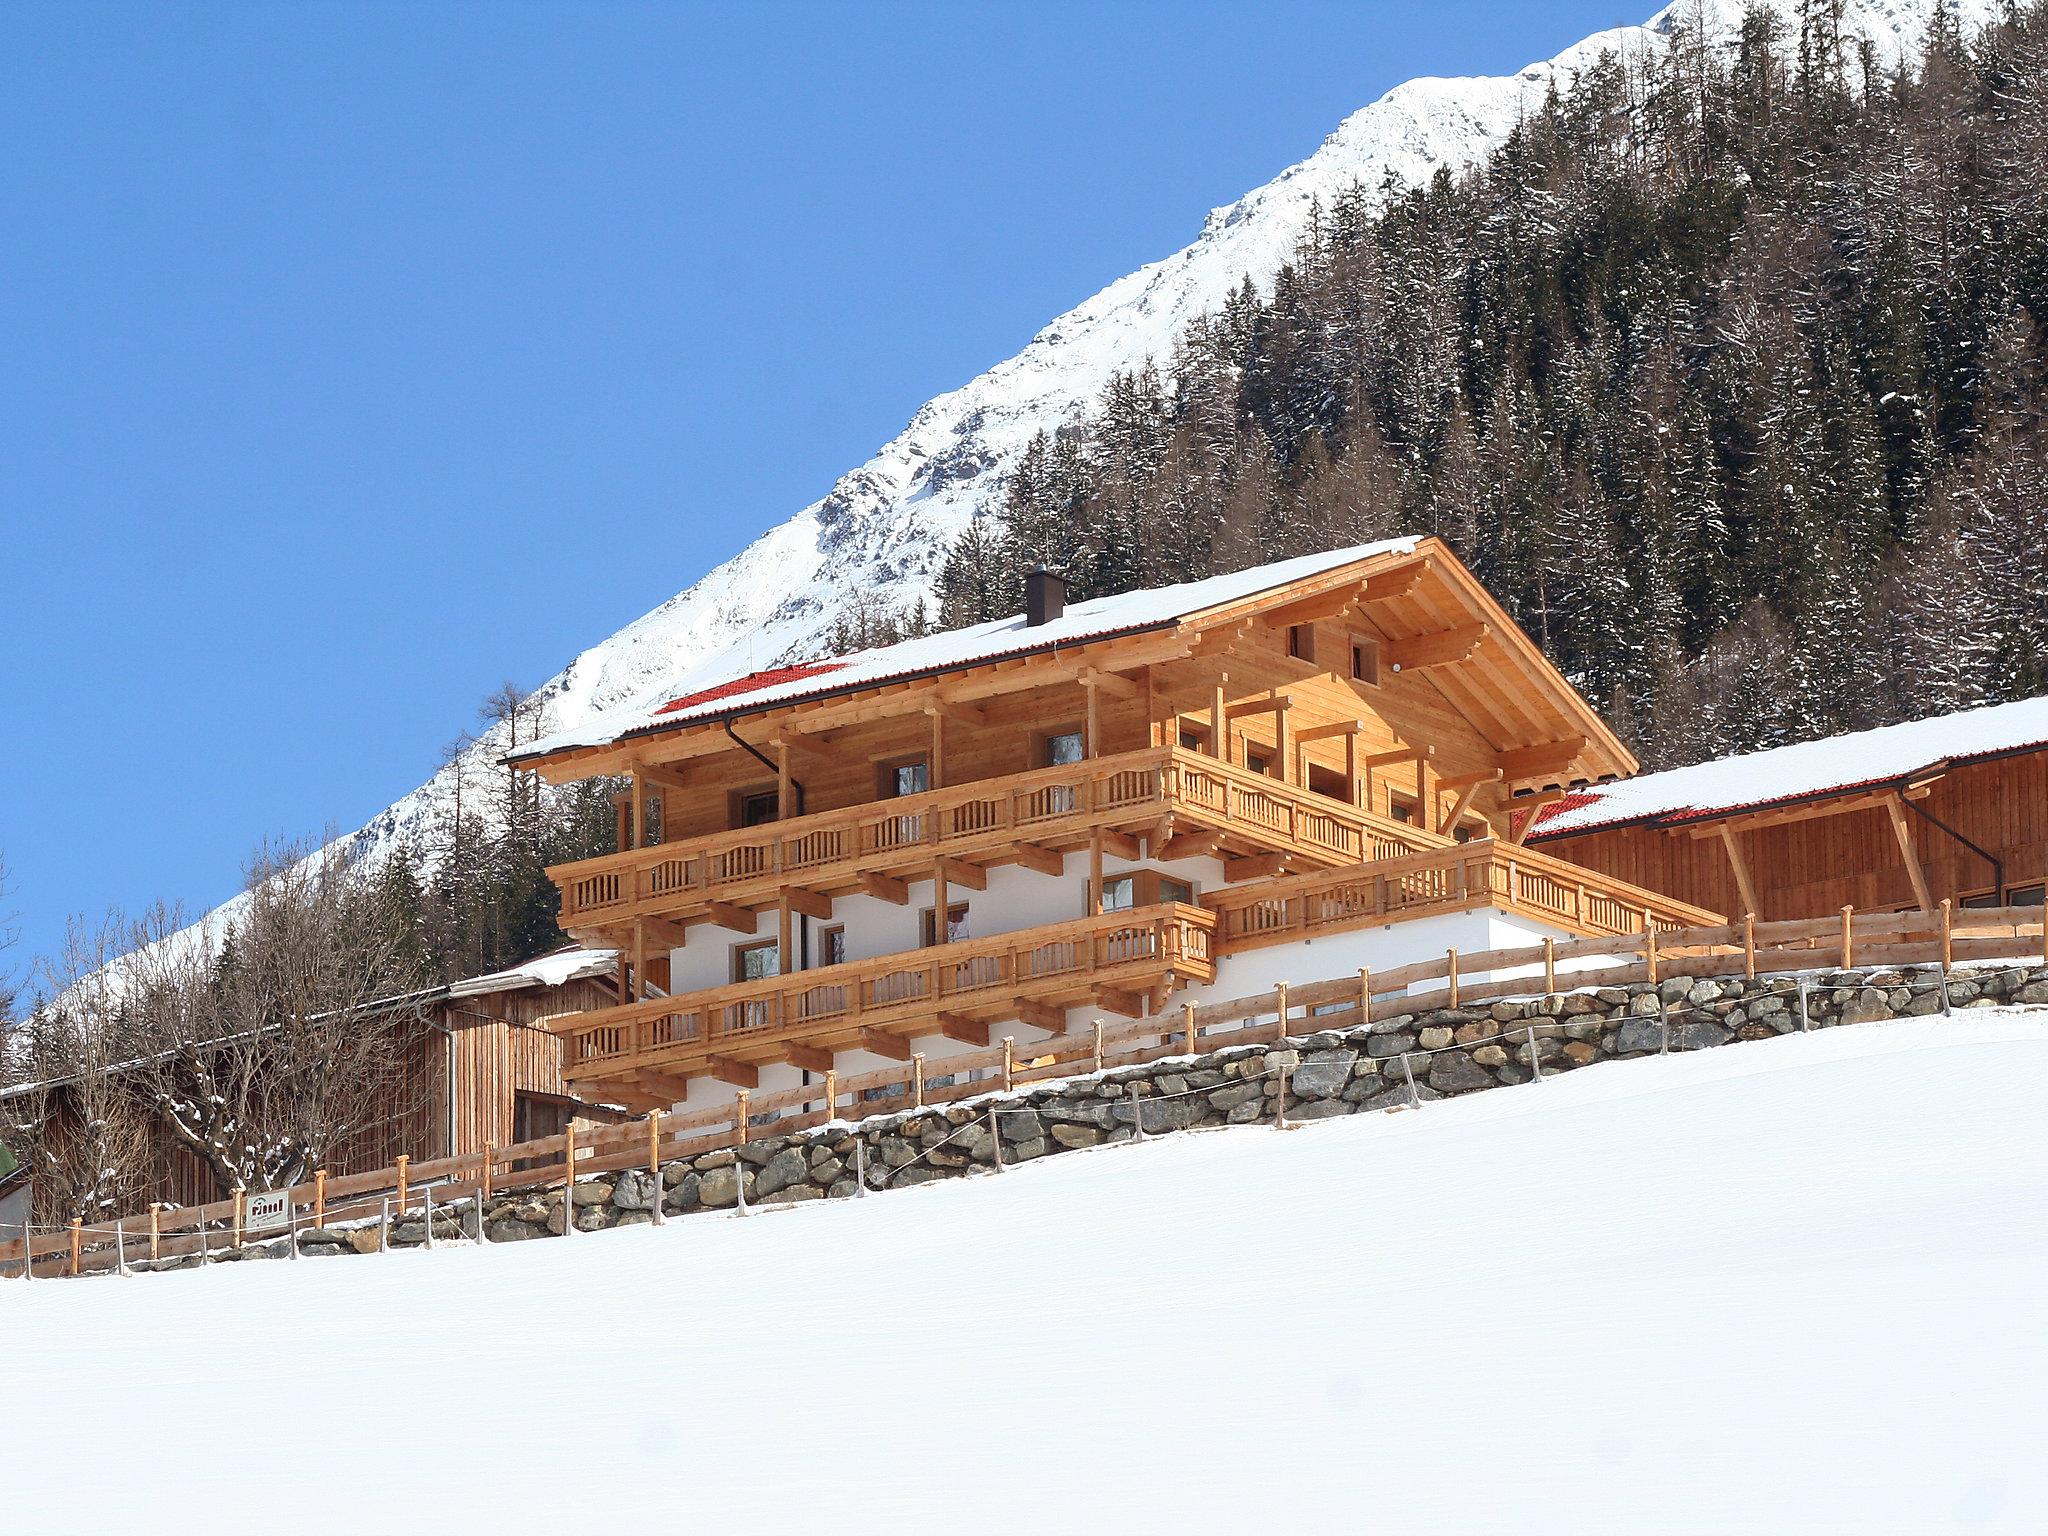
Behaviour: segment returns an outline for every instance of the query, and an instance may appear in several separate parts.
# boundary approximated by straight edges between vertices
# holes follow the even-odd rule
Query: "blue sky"
[[[896,432],[922,402],[1013,352],[1060,310],[1194,237],[1204,214],[1308,154],[1344,115],[1415,74],[1501,73],[1641,13],[1580,4],[947,4],[17,4],[0,10],[0,208],[0,571],[0,835],[23,957],[57,942],[65,915],[170,898],[198,910],[232,894],[257,841],[354,827],[420,781],[496,682],[532,685],[807,503]]]

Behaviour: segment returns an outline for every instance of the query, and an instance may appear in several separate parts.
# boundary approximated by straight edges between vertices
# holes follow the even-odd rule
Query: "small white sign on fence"
[[[262,1231],[285,1226],[289,1219],[289,1195],[287,1191],[252,1194],[247,1197],[244,1210],[244,1228],[249,1231]]]

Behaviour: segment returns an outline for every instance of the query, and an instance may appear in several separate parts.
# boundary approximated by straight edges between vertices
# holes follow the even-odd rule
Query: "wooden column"
[[[792,940],[792,911],[785,893],[778,898],[778,974],[787,975],[792,974],[794,954]]]
[[[1904,800],[1900,795],[1895,794],[1886,799],[1885,806],[1920,910],[1931,910],[1933,906],[1930,890],[1922,864],[1914,848]]]
[[[1227,673],[1221,673],[1213,690],[1211,716],[1211,733],[1210,752],[1212,757],[1226,762],[1229,758],[1225,691],[1228,678]]]
[[[948,886],[942,863],[934,866],[933,885],[933,944],[946,944],[949,938],[948,905]]]
[[[1089,913],[1090,917],[1101,915],[1103,895],[1103,868],[1104,852],[1102,831],[1099,826],[1090,831]]]
[[[1288,699],[1277,700],[1274,716],[1275,743],[1282,784],[1294,784],[1296,780],[1290,745]]]
[[[645,799],[646,781],[639,765],[634,763],[629,770],[630,778],[630,846],[636,848],[647,847],[645,812]]]
[[[1355,806],[1369,811],[1370,807],[1362,793],[1358,771],[1357,732],[1352,732],[1345,736],[1345,775],[1349,800]]]
[[[1760,905],[1754,885],[1735,832],[1727,821],[1719,823],[1719,836],[1727,855],[1745,912],[1749,914],[1760,914]]]
[[[936,709],[929,711],[930,729],[930,745],[928,757],[928,771],[929,787],[935,791],[946,785],[944,714]]]
[[[792,788],[789,760],[789,748],[786,740],[777,740],[776,745],[777,779],[777,819],[788,819],[793,815]]]
[[[633,927],[632,954],[632,995],[635,1002],[649,996],[646,967],[645,921],[636,920]]]
[[[1085,707],[1084,755],[1091,759],[1101,755],[1099,712],[1099,690],[1092,675],[1084,679]]]

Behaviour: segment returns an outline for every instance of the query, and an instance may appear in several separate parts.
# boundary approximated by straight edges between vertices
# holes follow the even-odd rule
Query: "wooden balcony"
[[[595,941],[614,941],[633,920],[698,921],[725,909],[765,910],[791,886],[827,898],[871,888],[871,876],[901,880],[927,877],[940,857],[987,866],[1085,847],[1094,829],[1126,834],[1156,830],[1170,819],[1175,833],[1207,830],[1221,835],[1220,853],[1279,853],[1319,865],[1349,864],[1454,846],[1451,840],[1180,747],[1160,747],[648,847],[559,866],[550,871],[562,892],[561,926]]]
[[[762,1064],[786,1061],[823,1070],[833,1051],[856,1048],[908,1060],[913,1038],[940,1035],[986,1045],[990,1020],[1053,1019],[1067,1007],[1090,1003],[1136,1016],[1174,986],[1214,978],[1210,939],[1216,918],[1199,907],[1170,904],[891,955],[569,1016],[554,1026],[564,1039],[564,1076],[601,1095],[664,1105],[681,1098],[691,1077],[712,1076],[750,1087]]]
[[[1246,890],[1218,892],[1204,901],[1220,918],[1216,942],[1219,953],[1290,942],[1326,933],[1485,907],[1501,908],[1587,936],[1611,936],[1722,923],[1722,915],[1665,897],[1535,851],[1485,839],[1448,850],[1389,859],[1363,868],[1314,872],[1263,882]]]

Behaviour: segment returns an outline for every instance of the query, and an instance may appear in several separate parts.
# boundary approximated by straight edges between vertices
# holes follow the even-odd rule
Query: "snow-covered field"
[[[918,1514],[978,1531],[1260,1530],[2022,1532],[2048,1524],[2048,1199],[2048,1011],[1854,1027],[1595,1071],[1403,1112],[1278,1132],[1259,1126],[1092,1152],[872,1199],[506,1247],[234,1267],[148,1278],[0,1285],[0,1507],[10,1528],[43,1519],[70,1530],[600,1530],[881,1530]]]

